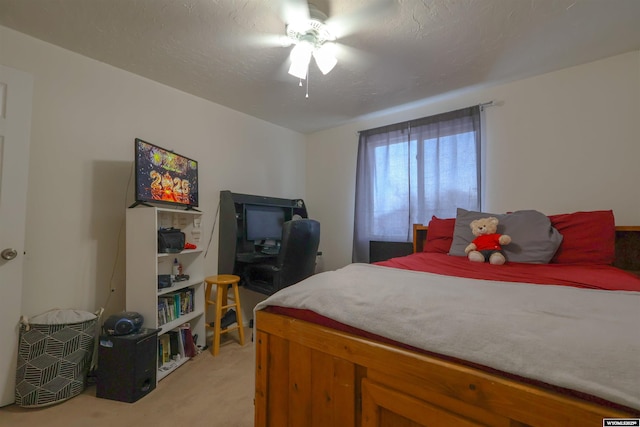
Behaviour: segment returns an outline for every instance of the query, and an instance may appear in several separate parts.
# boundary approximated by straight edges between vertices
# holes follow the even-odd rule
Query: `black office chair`
[[[284,288],[294,284],[314,274],[320,237],[320,222],[310,219],[291,220],[284,223],[280,250],[275,263],[267,264],[251,264],[247,266],[243,274],[243,285],[247,288],[263,294],[270,295]]]

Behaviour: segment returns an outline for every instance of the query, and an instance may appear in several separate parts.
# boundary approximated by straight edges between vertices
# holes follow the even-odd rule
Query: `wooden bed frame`
[[[627,412],[614,409],[470,367],[282,315],[258,310],[256,317],[255,427],[369,426],[386,427],[441,426],[568,427],[602,426],[604,417],[639,417],[640,412]],[[629,270],[640,271],[640,227],[617,227],[616,265]],[[417,224],[414,228],[414,251],[420,249],[428,228]]]

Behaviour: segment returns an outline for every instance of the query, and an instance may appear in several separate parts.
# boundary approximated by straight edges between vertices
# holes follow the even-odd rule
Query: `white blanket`
[[[429,351],[470,361],[506,372],[586,393],[640,410],[640,292],[604,291],[569,287],[466,279],[365,264],[352,264],[341,269],[318,274],[278,292],[256,306],[257,311],[269,305],[307,309],[345,324]]]

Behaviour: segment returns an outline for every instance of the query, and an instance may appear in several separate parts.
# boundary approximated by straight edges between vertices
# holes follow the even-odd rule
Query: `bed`
[[[530,245],[515,245],[506,265],[473,264],[463,257],[449,255],[468,225],[468,217],[485,213],[461,211],[455,218],[432,218],[428,226],[414,225],[414,254],[371,265],[359,263],[316,275],[281,291],[259,304],[255,311],[256,374],[255,379],[255,426],[545,426],[602,426],[605,418],[640,418],[640,291],[640,227],[615,227],[612,211],[578,212],[540,218],[541,228],[554,233]],[[517,231],[519,221],[525,221],[529,234],[531,217],[514,212],[499,217],[516,242],[528,238]],[[527,256],[528,248],[547,250],[547,262],[514,262],[518,253]]]

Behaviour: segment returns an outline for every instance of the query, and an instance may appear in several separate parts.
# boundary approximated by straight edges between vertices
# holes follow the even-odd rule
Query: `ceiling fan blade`
[[[264,33],[262,34],[247,34],[240,36],[236,36],[234,39],[234,45],[237,47],[262,47],[266,48],[273,47],[286,47],[291,46],[292,42],[285,34],[270,34]]]
[[[308,4],[306,0],[280,0],[280,12],[282,21],[286,24],[307,20],[309,19],[309,8]]]
[[[372,26],[373,21],[381,19],[387,19],[395,14],[397,7],[397,2],[393,0],[374,0],[367,3],[366,6],[346,12],[337,14],[328,18],[325,23],[336,37],[338,39],[357,32],[364,28]]]
[[[374,64],[376,59],[374,55],[353,47],[346,45],[343,43],[335,42],[334,53],[337,63],[350,69],[360,71],[370,69]]]

